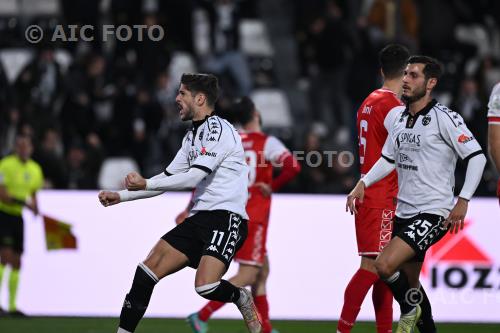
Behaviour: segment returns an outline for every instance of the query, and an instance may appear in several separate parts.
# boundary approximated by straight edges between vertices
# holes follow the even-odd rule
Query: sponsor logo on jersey
[[[413,160],[407,155],[403,153],[399,153],[399,156],[400,162],[407,162],[407,161],[411,163],[413,163]]]
[[[429,115],[425,115],[422,120],[422,124],[425,126],[427,126],[431,121],[431,116]]]
[[[458,142],[463,144],[467,144],[466,143],[471,141],[475,139],[472,137],[470,137],[464,134],[461,134],[458,139]]]
[[[405,170],[418,171],[418,166],[405,164],[399,163],[397,164],[398,168]]]
[[[208,152],[205,147],[202,147],[200,154],[204,156],[216,157],[217,155],[217,153],[213,152]]]
[[[398,142],[400,145],[403,144],[407,144],[416,146],[420,147],[421,140],[421,136],[420,134],[416,134],[404,132],[403,132],[399,134],[398,138]]]

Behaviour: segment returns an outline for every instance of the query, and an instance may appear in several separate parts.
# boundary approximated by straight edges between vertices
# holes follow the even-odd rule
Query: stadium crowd
[[[355,114],[364,97],[380,84],[377,60],[377,52],[389,42],[403,43],[414,53],[421,53],[435,57],[444,63],[446,72],[437,89],[438,99],[460,113],[485,150],[487,129],[486,108],[488,97],[494,84],[500,81],[500,16],[492,14],[500,12],[499,1],[433,0],[319,0],[271,1],[286,7],[274,20],[289,22],[286,32],[295,45],[297,70],[294,84],[299,90],[289,90],[273,66],[279,59],[257,61],[243,52],[241,47],[240,22],[246,19],[266,20],[265,1],[239,0],[141,0],[53,0],[56,5],[53,13],[10,13],[0,6],[0,56],[11,50],[28,52],[31,56],[16,73],[12,74],[12,58],[0,57],[0,158],[12,151],[15,135],[19,132],[32,135],[35,143],[34,159],[41,164],[46,180],[45,187],[63,189],[97,189],[100,168],[107,157],[132,157],[143,175],[150,176],[173,157],[187,127],[179,121],[175,99],[180,77],[187,64],[178,61],[181,53],[194,62],[187,67],[196,71],[216,73],[220,78],[222,93],[216,108],[221,115],[230,118],[232,101],[238,97],[251,94],[254,89],[265,87],[282,88],[287,96],[299,93],[305,96],[307,107],[305,118],[290,104],[293,126],[281,137],[292,151],[356,150]],[[162,26],[166,37],[158,42],[148,40],[112,41],[52,41],[45,39],[36,45],[27,42],[23,32],[31,24],[40,25],[49,37],[57,24],[100,27],[104,24]],[[290,192],[315,193],[347,193],[358,177],[358,163],[346,167],[338,163],[328,167],[326,160],[317,167],[303,163],[302,174],[283,190]],[[476,194],[494,195],[497,174],[488,164]],[[466,171],[464,166],[457,169],[457,183],[462,182]],[[268,30],[270,40],[280,31]]]

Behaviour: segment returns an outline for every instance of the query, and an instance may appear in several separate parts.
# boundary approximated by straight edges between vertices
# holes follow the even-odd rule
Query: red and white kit
[[[236,253],[235,260],[241,263],[258,266],[262,266],[266,252],[266,243],[271,204],[271,196],[265,196],[258,185],[262,183],[271,187],[273,192],[278,190],[296,175],[300,170],[300,166],[293,156],[280,140],[272,136],[269,136],[261,132],[242,132],[241,137],[247,163],[249,166],[249,197],[246,208],[249,217],[248,234],[247,238],[241,249]],[[281,167],[281,171],[278,177],[273,180],[273,166]]]
[[[396,203],[396,198],[398,189],[396,172],[394,170],[390,175],[365,190],[365,196],[362,204],[358,203],[358,213],[355,217],[356,233],[358,248],[358,254],[364,256],[377,256],[391,239],[392,225]],[[395,121],[395,112],[390,112],[394,107],[403,105],[394,92],[384,89],[376,89],[364,101],[357,113],[357,122],[360,166],[362,175],[366,174],[381,156],[381,152],[388,134],[387,129],[388,125]]]

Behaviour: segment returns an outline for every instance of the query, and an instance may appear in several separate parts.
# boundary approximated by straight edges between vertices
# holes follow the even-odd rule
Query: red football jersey
[[[267,223],[269,218],[271,203],[271,196],[267,197],[263,196],[260,190],[255,184],[261,182],[271,186],[273,178],[273,162],[278,162],[283,156],[283,154],[290,154],[289,150],[276,138],[259,132],[240,133],[247,163],[249,166],[249,197],[246,208],[250,221],[262,223]]]
[[[393,107],[404,105],[391,90],[379,89],[372,92],[364,101],[358,110],[357,115],[357,121],[360,167],[360,171],[363,175],[368,172],[381,156],[381,152],[388,134],[385,123],[393,121],[386,118]],[[393,171],[390,175],[366,189],[363,206],[375,208],[384,208],[393,209],[395,205],[398,187],[396,171]]]

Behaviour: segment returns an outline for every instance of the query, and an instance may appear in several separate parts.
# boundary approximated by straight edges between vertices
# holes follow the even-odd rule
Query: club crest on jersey
[[[429,115],[425,115],[422,120],[422,122],[423,126],[427,126],[431,121],[431,116]]]
[[[466,144],[466,143],[471,141],[475,139],[472,137],[470,137],[464,134],[463,134],[459,136],[458,141],[459,143]]]

